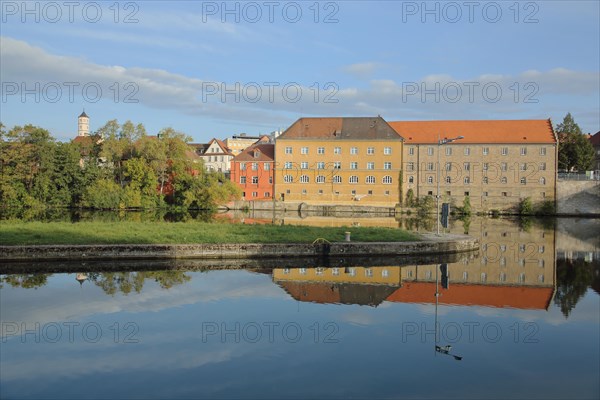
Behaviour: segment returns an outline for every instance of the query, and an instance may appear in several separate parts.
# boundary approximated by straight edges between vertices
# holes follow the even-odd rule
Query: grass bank
[[[188,244],[211,243],[310,243],[319,237],[332,242],[344,241],[345,232],[350,230],[352,241],[369,242],[392,242],[418,240],[417,236],[402,229],[374,227],[321,227],[299,226],[250,225],[194,222],[177,223],[161,222],[80,222],[76,223],[58,222],[13,222],[1,221],[0,226],[0,245],[93,244]]]

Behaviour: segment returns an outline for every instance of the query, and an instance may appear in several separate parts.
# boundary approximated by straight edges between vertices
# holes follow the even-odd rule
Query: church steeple
[[[83,110],[83,112],[79,115],[78,120],[78,136],[89,136],[89,118],[87,114],[86,115],[85,110]]]

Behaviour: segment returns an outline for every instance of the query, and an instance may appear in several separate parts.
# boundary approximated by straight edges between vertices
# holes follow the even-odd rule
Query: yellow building
[[[343,118],[300,118],[277,138],[275,146],[276,169],[275,174],[275,192],[278,200],[304,202],[310,204],[350,204],[394,207],[401,198],[401,176],[403,139],[382,117],[373,117]]]

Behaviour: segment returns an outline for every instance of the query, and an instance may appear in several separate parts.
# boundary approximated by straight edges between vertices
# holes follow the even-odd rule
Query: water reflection
[[[5,274],[0,276],[1,368],[0,397],[5,398],[411,398],[598,398],[598,357],[600,264],[594,234],[588,236],[535,223],[525,227],[514,221],[473,219],[467,228],[486,246],[478,253],[454,257],[242,260],[216,261],[187,260],[152,262],[102,262],[1,265]],[[464,230],[463,221],[455,221],[450,230]],[[32,268],[47,271],[41,274],[27,273]]]

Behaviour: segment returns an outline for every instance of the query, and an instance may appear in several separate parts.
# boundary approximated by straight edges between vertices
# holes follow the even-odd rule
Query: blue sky
[[[111,119],[143,123],[151,135],[166,127],[173,127],[200,142],[244,132],[254,135],[284,129],[301,116],[366,116],[379,114],[388,120],[479,119],[552,119],[556,125],[570,111],[585,133],[600,130],[600,10],[598,1],[520,1],[476,2],[346,1],[271,2],[153,1],[109,2],[27,2],[2,0],[0,66],[2,88],[0,121],[9,127],[32,123],[46,128],[59,140],[68,140],[76,134],[76,118],[84,107],[91,120],[92,131]]]

